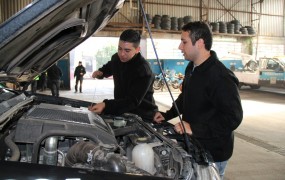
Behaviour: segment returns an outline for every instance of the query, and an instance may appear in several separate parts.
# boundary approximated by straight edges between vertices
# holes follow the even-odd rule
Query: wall
[[[235,19],[239,21],[242,27],[247,26],[252,26],[256,34],[247,37],[236,34],[231,35],[219,33],[215,33],[214,44],[213,48],[218,52],[219,56],[223,57],[229,50],[253,55],[257,59],[264,56],[271,56],[285,54],[285,37],[285,0],[268,0],[264,1],[256,0],[239,0],[235,1],[221,0],[186,0],[144,0],[144,8],[146,12],[152,16],[159,15],[168,15],[171,17],[177,17],[192,16],[193,21],[202,19],[211,22],[228,22]],[[158,53],[158,58],[163,59],[175,59],[175,56],[180,52],[175,52],[179,43],[172,40],[175,39],[179,39],[180,31],[176,33],[172,31],[161,30],[161,31],[154,29],[153,24],[151,29],[155,39],[157,38],[166,39],[167,43],[155,43]],[[123,21],[129,23],[142,23],[141,17],[139,14],[139,9],[131,8],[130,3],[132,1],[126,1],[124,6],[115,17],[112,21],[117,22]],[[147,58],[152,59],[156,58],[154,52],[153,47],[147,43]],[[137,7],[138,5],[132,0],[133,6]],[[145,29],[142,33],[148,34]],[[146,34],[146,38],[150,38]],[[184,58],[180,56],[179,58]]]
[[[179,73],[184,74],[185,72],[185,70],[189,62],[189,61],[181,59],[160,59],[158,63],[157,59],[148,59],[149,62],[152,70],[154,74],[160,74],[161,72],[161,68],[165,73],[168,70],[174,70],[177,75]],[[160,69],[159,62],[161,65],[161,67]]]
[[[0,0],[0,23],[6,20],[14,14],[19,11],[32,2],[34,1],[32,0]]]
[[[271,36],[284,37],[284,22],[285,4],[284,0],[267,0],[263,1],[257,0],[237,0],[235,1],[223,0],[156,0],[144,0],[144,8],[146,12],[152,16],[159,15],[167,15],[178,18],[191,15],[193,20],[204,20],[210,22],[228,22],[234,20],[238,20],[242,26],[252,26],[256,32],[263,36]],[[112,22],[138,23],[143,23],[138,6],[137,1],[129,0],[125,2],[124,6],[114,18]],[[130,3],[131,1],[133,5],[131,7]]]

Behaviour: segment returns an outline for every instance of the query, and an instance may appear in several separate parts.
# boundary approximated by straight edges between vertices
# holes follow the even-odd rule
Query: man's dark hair
[[[195,44],[197,40],[202,39],[204,40],[205,46],[206,49],[209,50],[211,49],[213,40],[212,35],[212,33],[208,24],[204,22],[198,21],[194,22],[191,22],[187,24],[185,24],[182,28],[183,31],[189,32],[189,36],[191,40],[193,45]]]
[[[120,40],[128,42],[133,43],[135,48],[137,48],[139,46],[141,37],[139,33],[139,32],[136,31],[131,29],[126,29],[128,30],[123,31],[121,35],[120,36]]]

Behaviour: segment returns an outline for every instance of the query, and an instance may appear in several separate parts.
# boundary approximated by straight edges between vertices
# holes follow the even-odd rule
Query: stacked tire
[[[161,28],[161,29],[166,30],[170,30],[171,28],[171,20],[169,16],[167,15],[163,15],[161,19],[161,26],[160,24]]]
[[[178,18],[176,17],[171,17],[171,30],[173,30],[177,31],[178,29]]]
[[[161,23],[161,16],[159,15],[155,15],[152,20],[153,25],[154,23],[154,28],[157,29],[161,29],[161,25],[160,27]]]

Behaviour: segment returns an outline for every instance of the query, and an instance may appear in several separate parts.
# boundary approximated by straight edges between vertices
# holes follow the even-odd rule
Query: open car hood
[[[32,81],[34,77],[47,69],[54,63],[72,49],[81,43],[89,37],[103,28],[123,4],[124,0],[41,0],[37,0],[0,25],[0,81],[23,82]]]

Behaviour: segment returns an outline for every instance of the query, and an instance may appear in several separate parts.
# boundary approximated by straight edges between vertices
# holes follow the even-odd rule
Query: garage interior
[[[142,0],[142,2],[151,31],[151,35],[155,44],[157,53],[164,70],[171,68],[178,73],[182,73],[188,62],[184,61],[183,57],[178,49],[180,37],[180,30],[183,24],[189,21],[208,21],[213,31],[214,39],[213,48],[217,53],[220,59],[235,58],[239,58],[243,54],[251,55],[253,59],[257,60],[261,57],[270,57],[284,55],[285,48],[284,45],[285,38],[284,37],[285,31],[284,8],[285,4],[283,0],[266,1],[262,0],[235,0],[233,1],[219,0],[179,1],[171,0]],[[142,45],[142,53],[150,63],[155,75],[161,72],[158,65],[151,42],[149,33],[137,0],[126,0],[123,7],[119,11],[106,26],[99,32],[94,34],[94,38],[104,38],[112,44],[116,45],[111,38],[116,39],[124,29],[131,28],[140,31],[143,38]],[[88,67],[90,73],[100,66],[96,61],[96,53],[85,52],[76,48],[58,62],[64,72],[63,83],[63,89],[71,89],[70,79],[78,61],[82,61],[84,65]],[[0,22],[4,21],[27,5],[33,0],[0,0]],[[172,43],[165,43],[165,41],[172,41]],[[69,65],[71,68],[64,68]],[[93,47],[96,48],[96,43]]]
[[[174,68],[178,72],[182,72],[187,65],[178,49],[178,44],[180,41],[181,26],[188,21],[207,21],[211,26],[214,37],[214,43],[212,49],[216,51],[220,58],[232,58],[244,54],[250,55],[254,58],[280,56],[285,54],[285,0],[172,0],[142,0],[143,5],[146,12],[152,35],[159,57],[164,69]],[[285,175],[285,153],[284,134],[284,118],[273,116],[281,125],[268,126],[276,129],[265,128],[258,122],[258,118],[254,117],[249,113],[247,117],[249,122],[253,118],[256,122],[246,123],[247,126],[242,127],[242,131],[237,130],[234,156],[230,161],[225,177],[226,180],[247,179],[283,179]],[[123,30],[130,28],[140,31],[143,38],[142,47],[142,52],[151,65],[156,75],[160,73],[150,40],[150,36],[144,20],[137,0],[126,0],[124,5],[107,26],[97,33],[93,35],[94,40],[102,38],[111,44],[116,44],[116,40]],[[102,87],[106,92],[101,91],[97,81],[90,82],[84,94],[79,96],[73,93],[73,77],[72,72],[78,63],[78,61],[83,61],[86,67],[87,62],[91,63],[91,72],[97,68],[96,63],[96,53],[91,54],[82,52],[82,48],[76,48],[59,60],[59,65],[64,72],[62,89],[64,90],[62,95],[68,97],[94,99],[94,89],[96,89],[96,95],[103,99],[112,97],[112,84],[106,84]],[[33,1],[31,0],[0,0],[0,24]],[[275,98],[281,98],[280,102],[276,103],[285,106],[284,97],[284,88],[278,92]],[[264,104],[253,108],[248,101],[245,108],[262,109],[270,104]],[[164,98],[165,100],[160,102],[162,110],[166,104],[171,105],[171,99]],[[254,93],[246,91],[242,97],[247,100],[249,96],[253,96]],[[157,92],[156,97],[160,99],[163,95],[167,96],[167,92]],[[261,137],[267,133],[273,137],[261,139]],[[174,90],[174,95],[177,96],[179,92]],[[257,131],[255,127],[259,127],[263,130]],[[272,116],[266,116],[269,122]],[[171,41],[167,46],[162,44]],[[117,50],[112,48],[112,52]],[[273,143],[278,140],[277,144]],[[250,152],[254,154],[246,154]]]

